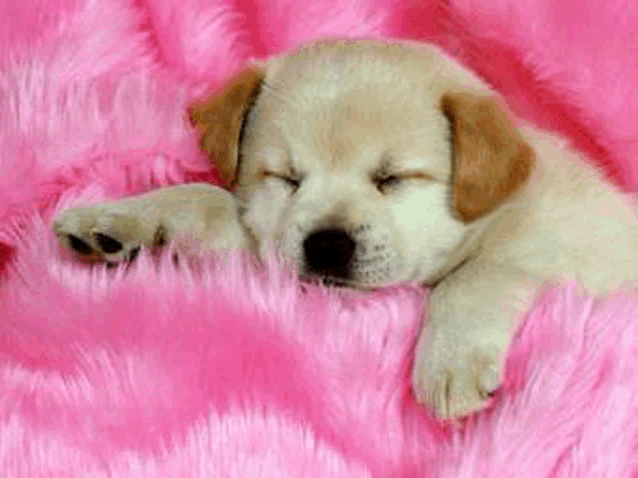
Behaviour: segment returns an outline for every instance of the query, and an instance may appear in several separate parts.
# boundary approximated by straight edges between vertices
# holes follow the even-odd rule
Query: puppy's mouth
[[[305,282],[318,285],[322,285],[330,287],[349,287],[351,282],[346,279],[333,277],[314,273],[309,273],[307,272],[300,275],[301,280]]]
[[[350,289],[358,291],[371,291],[380,288],[379,286],[366,285],[352,279],[337,277],[326,275],[322,275],[314,273],[305,273],[300,276],[302,281],[310,284],[326,286],[326,287],[333,288]]]

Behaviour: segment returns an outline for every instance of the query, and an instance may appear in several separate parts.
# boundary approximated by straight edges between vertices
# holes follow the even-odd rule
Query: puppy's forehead
[[[317,95],[316,84],[322,83],[322,94],[325,99],[340,95],[345,90],[366,85],[384,90],[389,93],[394,89],[411,87],[428,91],[432,97],[439,97],[446,92],[489,92],[489,87],[478,77],[440,49],[430,44],[395,41],[357,40],[342,39],[340,40],[324,40],[308,43],[285,55],[273,58],[268,63],[266,81],[284,89],[285,93],[301,95]],[[389,92],[386,86],[393,86]]]
[[[441,79],[455,74],[455,67],[436,50],[395,43],[338,41],[310,43],[289,55],[275,59],[269,65],[264,88],[258,104],[260,126],[269,129],[269,144],[280,143],[298,167],[346,167],[350,165],[370,170],[382,162],[409,168],[423,167],[426,159],[428,167],[440,170],[440,175],[447,175],[449,168],[449,125],[439,107],[440,96],[450,87],[450,81]]]
[[[271,87],[273,92],[285,93],[289,101],[289,105],[302,107],[306,111],[310,108],[344,102],[355,92],[365,90],[368,95],[372,94],[380,101],[391,95],[393,90],[405,87],[410,77],[401,74],[399,64],[396,58],[378,56],[375,50],[370,51],[353,48],[346,50],[339,48],[314,48],[308,47],[295,53],[278,59],[268,71],[265,80],[266,84]],[[388,90],[387,85],[393,85],[392,89]]]

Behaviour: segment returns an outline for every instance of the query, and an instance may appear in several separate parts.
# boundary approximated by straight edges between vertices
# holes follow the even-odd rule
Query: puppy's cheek
[[[245,226],[253,235],[259,244],[266,242],[271,239],[277,223],[276,216],[276,212],[265,207],[263,202],[259,200],[253,200],[241,219]]]
[[[275,251],[280,253],[282,224],[287,210],[286,204],[269,198],[261,198],[255,197],[250,204],[243,216],[242,221],[245,226],[250,232],[256,241],[259,258],[263,261],[273,257]]]
[[[245,227],[249,232],[254,240],[255,248],[259,260],[264,261],[272,256],[272,239],[267,235],[267,231],[265,231],[262,224],[249,220],[247,217],[243,222]]]
[[[291,262],[297,267],[301,269],[303,267],[305,259],[303,251],[303,243],[305,235],[301,227],[296,224],[290,224],[284,223],[280,232],[281,233],[276,235],[276,244],[280,255],[287,260]]]
[[[303,257],[300,257],[294,245],[283,242],[280,237],[275,236],[274,238],[265,239],[258,245],[258,256],[261,261],[265,263],[274,258],[285,261],[285,263],[300,270],[303,268]]]
[[[433,272],[434,267],[427,263],[420,264],[411,264],[411,267],[406,267],[404,273],[407,278],[408,282],[420,284],[420,283],[427,282],[432,278]]]
[[[439,272],[445,265],[447,255],[432,254],[432,251],[421,251],[420,255],[416,253],[414,258],[407,261],[402,272],[405,274],[407,282],[417,283],[430,282],[433,278],[438,277]]]

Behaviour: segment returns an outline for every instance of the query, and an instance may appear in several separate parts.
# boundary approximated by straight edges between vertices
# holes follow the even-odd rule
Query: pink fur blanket
[[[303,40],[329,36],[397,37],[433,40],[475,68],[505,94],[519,114],[566,133],[624,188],[638,190],[638,4],[631,0],[272,0],[2,0],[0,14],[0,475],[4,477],[352,477],[356,476],[543,477],[638,477],[638,299],[619,294],[601,300],[581,295],[574,284],[548,291],[528,315],[508,355],[506,383],[487,410],[470,418],[459,428],[441,426],[415,403],[408,384],[412,350],[426,296],[425,291],[401,288],[360,297],[299,284],[295,276],[273,263],[261,268],[242,261],[208,261],[196,269],[155,262],[143,255],[131,267],[112,270],[76,264],[60,252],[48,228],[52,216],[62,208],[145,191],[158,186],[196,180],[217,180],[184,121],[185,101],[220,80],[250,58],[283,51]]]

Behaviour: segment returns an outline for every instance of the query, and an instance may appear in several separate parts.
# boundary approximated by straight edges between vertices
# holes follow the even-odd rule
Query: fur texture
[[[592,154],[618,183],[631,190],[638,190],[638,97],[631,95],[638,77],[637,6],[632,2],[537,0],[532,2],[459,0],[443,3],[373,1],[269,2],[230,1],[205,3],[193,0],[7,1],[0,22],[0,328],[0,468],[5,476],[463,476],[635,476],[638,472],[638,299],[621,294],[599,301],[579,294],[576,284],[545,292],[522,326],[508,356],[505,386],[489,409],[454,429],[443,429],[416,405],[409,388],[410,363],[424,298],[422,290],[398,289],[361,297],[304,286],[275,264],[262,269],[243,262],[206,261],[194,267],[176,266],[141,255],[132,267],[113,270],[74,264],[56,248],[47,223],[60,209],[197,179],[218,180],[199,153],[185,118],[186,102],[237,69],[246,59],[282,51],[303,40],[332,35],[397,36],[432,40],[456,53],[508,96],[518,113],[564,132]]]

